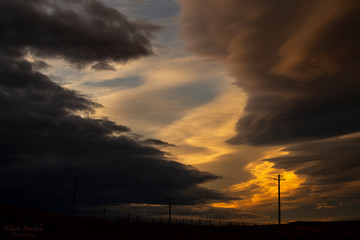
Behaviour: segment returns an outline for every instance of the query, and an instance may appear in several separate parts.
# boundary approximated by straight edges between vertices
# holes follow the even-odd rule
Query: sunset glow
[[[293,196],[293,191],[300,187],[301,183],[305,182],[305,179],[298,179],[298,176],[293,172],[284,171],[283,169],[278,169],[274,168],[274,164],[264,160],[259,160],[251,163],[246,166],[246,170],[252,174],[253,178],[249,181],[233,185],[226,190],[230,192],[235,196],[238,196],[240,200],[236,200],[229,203],[215,203],[211,205],[215,207],[228,208],[252,209],[261,207],[266,208],[273,208],[274,202],[276,202],[278,194],[278,188],[277,181],[274,180],[274,177],[280,174],[281,178],[286,180],[281,182],[281,197]],[[281,147],[280,149],[268,150],[262,159],[270,158],[282,156],[288,154],[285,152],[281,152]],[[283,204],[286,206],[286,200]]]
[[[292,1],[210,0],[36,0],[1,0],[0,5],[0,124],[0,151],[3,200],[6,204],[64,214],[100,215],[102,206],[113,206],[113,216],[124,215],[131,207],[134,213],[150,217],[165,217],[173,205],[175,217],[266,223],[274,223],[277,219],[278,185],[276,178],[280,175],[281,207],[284,222],[299,221],[357,219],[360,215],[360,111],[360,57],[359,31],[360,9],[359,0],[296,0]]]

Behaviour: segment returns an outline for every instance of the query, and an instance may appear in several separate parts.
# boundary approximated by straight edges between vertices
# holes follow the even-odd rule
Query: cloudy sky
[[[360,74],[360,3],[356,0],[299,0],[295,1],[205,0],[80,0],[3,0],[0,4],[0,70],[1,176],[2,202],[68,214],[72,209],[73,179],[77,176],[77,212],[98,214],[106,204],[113,214],[120,214],[126,209],[143,216],[167,216],[166,199],[170,193],[174,199],[173,215],[180,218],[230,219],[249,222],[277,222],[277,175],[281,174],[283,220],[340,220],[360,218],[360,112],[359,78]]]

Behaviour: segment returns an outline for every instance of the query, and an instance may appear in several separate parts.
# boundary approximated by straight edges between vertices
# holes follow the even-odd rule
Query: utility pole
[[[78,177],[74,176],[74,182],[73,197],[73,209],[71,214],[73,219],[75,216],[76,200],[76,184],[77,178]]]
[[[173,200],[175,199],[171,198],[171,194],[169,194],[169,198],[167,199],[169,202],[169,218],[168,221],[170,225],[171,223],[171,212],[172,200]]]
[[[278,223],[280,226],[281,222],[281,213],[280,198],[280,181],[282,180],[286,180],[285,179],[281,179],[280,177],[280,173],[278,176],[278,178],[275,178],[273,179],[278,181]]]
[[[130,221],[130,210],[131,209],[127,208],[127,222],[129,225]]]
[[[104,206],[103,211],[103,216],[105,222],[106,220],[106,207],[104,204],[103,208]]]

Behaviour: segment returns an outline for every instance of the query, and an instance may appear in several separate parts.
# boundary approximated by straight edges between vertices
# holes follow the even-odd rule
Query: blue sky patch
[[[110,79],[98,82],[86,82],[82,85],[87,86],[96,87],[115,88],[125,89],[137,87],[142,85],[144,81],[143,80],[140,76],[128,76],[130,77],[118,78]]]

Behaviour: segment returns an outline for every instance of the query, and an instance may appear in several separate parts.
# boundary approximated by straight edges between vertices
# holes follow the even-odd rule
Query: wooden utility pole
[[[170,225],[171,223],[171,212],[172,202],[173,198],[171,198],[171,194],[169,194],[169,198],[167,199],[169,202],[169,218],[168,221]]]
[[[286,180],[285,179],[281,179],[280,177],[280,173],[278,176],[278,178],[275,178],[273,179],[278,181],[278,223],[280,226],[281,222],[281,213],[280,198],[280,181],[282,180]]]
[[[74,187],[73,192],[73,208],[71,216],[72,214],[72,218],[76,217],[75,216],[76,200],[76,184],[77,178],[78,177],[74,176],[74,184],[73,189]]]
[[[127,208],[127,222],[129,225],[130,221],[130,210],[131,209]]]

